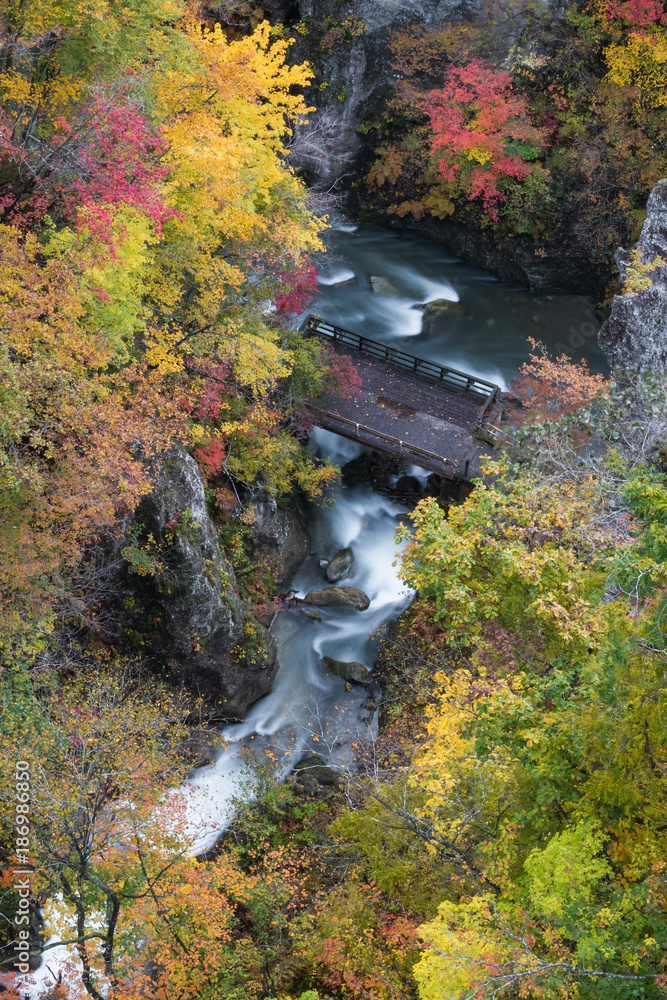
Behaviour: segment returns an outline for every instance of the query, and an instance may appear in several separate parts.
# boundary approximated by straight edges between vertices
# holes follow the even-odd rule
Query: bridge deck
[[[311,318],[305,328],[305,333],[326,338],[335,352],[350,356],[362,380],[362,388],[355,397],[347,399],[331,395],[321,398],[313,408],[319,425],[370,447],[398,456],[451,478],[458,476],[468,480],[480,474],[482,458],[493,454],[494,448],[474,436],[493,406],[498,390],[493,384],[458,371],[418,359],[317,319]]]

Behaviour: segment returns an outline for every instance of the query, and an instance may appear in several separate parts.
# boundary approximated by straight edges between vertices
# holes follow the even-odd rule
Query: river
[[[366,225],[332,230],[327,237],[328,253],[317,260],[319,289],[312,309],[328,320],[352,331],[396,345],[412,354],[480,376],[506,388],[529,353],[528,337],[541,341],[551,353],[568,355],[575,361],[586,360],[592,372],[608,372],[608,367],[596,339],[601,320],[595,316],[595,303],[588,297],[553,293],[538,293],[499,280],[489,273],[454,258],[445,249],[416,236],[400,234],[376,226]],[[435,300],[448,300],[451,305],[422,330],[423,306]]]
[[[367,489],[335,489],[330,507],[312,505],[309,526],[313,551],[291,584],[297,597],[326,584],[321,563],[343,547],[352,546],[356,559],[350,577],[342,582],[362,589],[372,599],[368,610],[323,609],[319,625],[299,611],[282,612],[274,626],[280,665],[273,691],[253,706],[244,722],[223,731],[227,744],[214,765],[200,769],[190,779],[190,830],[198,852],[210,847],[232,816],[235,798],[252,790],[253,778],[240,747],[272,747],[283,775],[304,753],[313,752],[342,764],[352,737],[365,727],[359,710],[366,693],[359,686],[346,693],[344,682],[327,671],[321,657],[360,661],[371,667],[375,659],[379,630],[399,615],[412,598],[398,579],[395,535],[398,516],[408,509]],[[599,326],[592,301],[581,296],[532,293],[459,261],[439,247],[418,237],[399,235],[377,226],[342,226],[328,234],[329,253],[315,261],[319,269],[318,292],[311,310],[346,328],[397,345],[412,353],[490,379],[505,388],[529,354],[528,336],[541,340],[550,351],[586,359],[592,371],[607,370],[595,336]],[[361,452],[360,445],[317,429],[310,447],[341,465]],[[438,300],[451,303],[452,309],[442,313],[423,331],[423,305]],[[407,471],[426,477],[423,471],[411,466]]]

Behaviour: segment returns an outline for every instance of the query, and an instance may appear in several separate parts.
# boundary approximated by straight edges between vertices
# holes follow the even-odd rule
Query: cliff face
[[[327,190],[346,175],[357,170],[362,139],[357,130],[368,110],[379,103],[387,86],[394,79],[387,46],[390,32],[417,23],[435,23],[461,20],[472,15],[478,7],[478,0],[354,0],[341,6],[340,0],[298,0],[298,14],[308,26],[308,32],[292,50],[292,58],[298,62],[306,60],[317,66],[317,82],[326,83],[326,88],[311,95],[319,110],[309,116],[309,122],[298,129],[292,146],[291,161],[314,187]],[[338,24],[350,18],[364,31],[357,37],[346,38],[344,32],[329,48],[326,41],[327,23]],[[289,5],[278,0],[262,5],[277,21]]]
[[[252,529],[251,546],[254,557],[258,560],[267,560],[272,566],[277,584],[284,589],[288,586],[292,578],[310,552],[310,539],[304,527],[307,512],[296,502],[292,502],[289,509],[281,509],[273,496],[266,493],[253,499],[252,503],[255,513]]]
[[[610,318],[600,328],[598,339],[611,367],[629,371],[641,372],[647,370],[659,373],[667,372],[667,266],[651,272],[651,287],[633,294],[614,296]],[[647,216],[637,245],[641,248],[643,263],[649,263],[659,256],[667,262],[667,179],[663,179],[653,188],[647,203]],[[630,261],[630,252],[620,248],[615,256],[623,282],[627,280]]]
[[[151,566],[152,572],[141,573],[141,563],[130,557],[124,577],[126,615],[129,636],[140,642],[159,668],[165,668],[173,683],[183,683],[217,705],[217,714],[227,718],[244,717],[249,705],[270,691],[278,665],[273,637],[253,622],[251,642],[247,634],[248,618],[236,591],[235,572],[219,547],[217,531],[207,511],[202,477],[195,461],[180,447],[166,457],[157,475],[153,492],[141,502],[133,521],[142,538],[135,551],[158,552],[158,566]]]

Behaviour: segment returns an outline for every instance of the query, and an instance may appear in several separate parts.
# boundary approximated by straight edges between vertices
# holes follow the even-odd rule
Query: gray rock
[[[392,296],[397,296],[400,294],[388,279],[382,276],[371,276],[370,281],[373,291],[376,295],[385,297]]]
[[[371,683],[367,684],[367,697],[361,708],[370,713],[374,713],[380,705],[382,694],[381,686],[375,681],[371,681]]]
[[[326,566],[325,575],[328,582],[335,583],[348,576],[354,562],[354,554],[352,548],[347,547],[338,551]]]
[[[367,450],[356,458],[351,460],[342,467],[341,472],[343,484],[348,487],[365,486],[378,489],[390,488],[391,479],[400,474],[402,464],[399,459],[375,451]]]
[[[274,570],[277,584],[286,587],[309,553],[310,541],[305,525],[306,515],[297,502],[293,502],[288,510],[280,508],[274,497],[267,493],[263,493],[251,501],[256,515],[252,526],[251,547],[256,560],[265,559]]]
[[[465,310],[461,303],[443,299],[436,299],[425,304],[423,312],[424,322],[426,323],[445,315],[454,315],[459,316],[465,314]]]
[[[331,587],[309,591],[304,598],[304,602],[322,607],[348,607],[362,611],[367,609],[370,604],[370,600],[364,592],[354,587]]]
[[[415,476],[405,475],[400,477],[396,483],[395,488],[396,492],[403,494],[417,494],[421,493],[421,485],[419,481]]]
[[[635,294],[617,295],[613,298],[611,314],[599,331],[598,340],[612,369],[619,368],[624,371],[665,373],[667,369],[667,268],[662,267],[651,273],[651,287]],[[647,216],[637,245],[641,248],[643,262],[647,263],[660,256],[667,261],[667,179],[662,179],[654,186],[647,203]],[[620,248],[615,255],[622,281],[627,280],[630,252]]]
[[[160,547],[163,570],[156,576],[141,576],[125,571],[123,586],[131,608],[127,613],[126,628],[138,636],[156,662],[167,667],[174,682],[184,684],[215,703],[219,714],[227,718],[243,717],[251,704],[271,690],[278,664],[274,639],[267,631],[256,648],[246,654],[243,645],[245,614],[237,594],[234,570],[221,551],[216,530],[206,508],[203,479],[195,461],[180,445],[165,456],[156,476],[153,492],[143,499],[136,512],[135,523],[146,536],[151,534]]]
[[[391,31],[420,22],[435,23],[473,15],[479,0],[375,0],[351,0],[342,13],[340,0],[297,0],[300,17],[311,19],[311,29],[306,36],[297,39],[291,58],[296,62],[311,61],[318,67],[318,77],[327,82],[329,87],[317,98],[318,110],[297,126],[290,147],[290,160],[319,190],[327,190],[340,178],[359,171],[358,159],[362,137],[357,129],[367,111],[376,107],[386,87],[394,83],[394,71],[388,45]],[[338,20],[351,14],[363,22],[363,34],[351,41],[336,44],[324,55],[321,48],[322,28],[328,18]],[[284,0],[269,0],[269,10],[283,6]]]
[[[370,678],[370,671],[365,665],[357,661],[340,661],[324,655],[323,660],[328,670],[346,681],[361,684],[367,683]]]
[[[305,616],[314,621],[318,623],[322,623],[322,616],[319,612],[309,609],[304,612]]]
[[[319,785],[338,787],[341,783],[341,778],[339,774],[325,764],[322,758],[316,755],[312,755],[303,758],[294,766],[293,771],[296,781],[300,784],[313,782]]]

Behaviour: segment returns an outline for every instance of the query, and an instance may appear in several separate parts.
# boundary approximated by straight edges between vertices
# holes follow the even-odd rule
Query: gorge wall
[[[296,14],[303,20],[306,33],[298,37],[291,56],[297,62],[308,61],[316,67],[317,77],[312,93],[312,102],[319,108],[297,132],[292,147],[291,160],[311,184],[321,190],[341,190],[341,180],[359,171],[362,138],[357,130],[365,115],[380,103],[393,79],[388,44],[390,32],[417,23],[434,24],[472,17],[479,5],[478,0],[355,0],[347,3],[336,0],[301,0],[296,4],[268,1],[263,8],[275,20],[294,19]]]
[[[221,547],[217,528],[207,508],[204,481],[195,460],[180,446],[162,459],[152,493],[143,499],[126,534],[121,575],[123,634],[149,657],[150,661],[177,686],[182,685],[215,707],[215,716],[229,720],[245,716],[249,706],[271,690],[278,667],[274,638],[247,601],[242,601],[234,568]],[[256,523],[251,532],[251,547],[256,556],[271,556],[277,582],[286,582],[308,553],[309,539],[295,509],[279,511],[274,499],[262,495],[254,506]]]
[[[273,21],[287,23],[297,36],[289,58],[297,63],[310,62],[317,74],[307,96],[316,109],[296,130],[290,145],[290,161],[314,190],[343,195],[347,210],[355,217],[362,211],[364,219],[415,233],[446,247],[450,252],[509,281],[517,281],[534,290],[557,289],[601,298],[612,277],[607,268],[596,274],[580,231],[580,219],[566,200],[560,205],[557,225],[539,237],[523,233],[500,238],[473,216],[435,218],[428,215],[419,219],[388,214],[376,197],[365,190],[364,178],[373,160],[378,140],[377,134],[363,132],[364,119],[383,108],[396,76],[389,47],[390,33],[416,24],[435,25],[474,20],[481,7],[479,0],[349,0],[301,0],[286,4],[285,0],[269,0],[263,8]],[[505,34],[508,46],[516,26],[508,19]]]
[[[652,371],[658,373],[667,373],[667,263],[667,178],[655,184],[647,203],[647,214],[637,246],[641,252],[641,260],[644,265],[662,259],[663,267],[658,266],[650,272],[648,287],[614,297],[610,316],[600,329],[598,339],[612,369],[637,372]],[[634,270],[631,251],[620,248],[616,254],[616,260],[623,283],[628,282]]]

